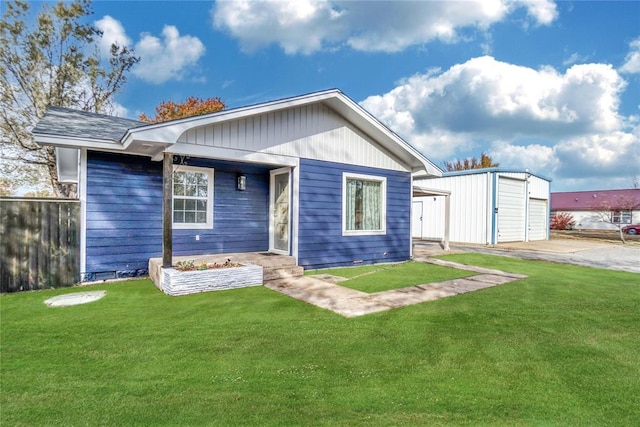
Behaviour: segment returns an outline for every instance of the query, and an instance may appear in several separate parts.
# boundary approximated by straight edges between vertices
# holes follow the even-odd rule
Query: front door
[[[271,171],[270,190],[270,246],[269,250],[273,252],[288,255],[289,251],[290,219],[290,168],[285,168]]]

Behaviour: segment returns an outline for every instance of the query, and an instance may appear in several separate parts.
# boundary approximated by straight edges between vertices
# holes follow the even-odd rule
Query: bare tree
[[[485,168],[498,167],[499,163],[492,161],[494,160],[490,156],[483,152],[480,156],[480,159],[473,157],[462,160],[458,159],[454,161],[450,162],[445,161],[443,164],[446,171],[458,171],[474,169],[480,169]]]
[[[598,209],[595,213],[599,220],[605,223],[614,225],[618,231],[620,238],[623,243],[626,243],[622,229],[624,226],[629,224],[632,218],[632,213],[634,209],[640,208],[640,196],[616,195],[610,200],[605,201],[599,204]]]
[[[3,2],[5,11],[0,22],[0,124],[4,172],[12,172],[15,161],[29,166],[20,169],[36,176],[40,170],[46,178],[46,185],[58,196],[71,197],[75,189],[68,184],[59,183],[56,166],[56,153],[54,147],[44,147],[35,143],[30,131],[50,105],[72,107],[94,112],[110,112],[113,95],[122,88],[126,80],[126,74],[139,59],[126,47],[112,45],[108,60],[102,61],[96,41],[103,34],[94,26],[85,22],[91,13],[89,0],[61,1],[52,6],[44,4],[33,25],[28,24],[30,2],[15,0]]]

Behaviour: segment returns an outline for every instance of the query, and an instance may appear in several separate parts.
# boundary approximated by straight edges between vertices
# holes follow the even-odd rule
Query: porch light
[[[241,191],[245,191],[246,189],[246,176],[242,174],[239,174],[237,177],[237,190]]]

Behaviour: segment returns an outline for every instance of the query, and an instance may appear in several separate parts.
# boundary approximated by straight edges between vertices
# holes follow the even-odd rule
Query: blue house
[[[146,275],[150,258],[185,255],[266,252],[293,256],[298,266],[316,268],[408,260],[411,255],[411,211],[413,176],[442,176],[440,169],[339,90],[329,90],[290,98],[155,124],[52,106],[33,130],[37,143],[56,147],[61,181],[77,182],[82,215],[81,252],[81,269],[87,281],[103,271],[117,276]]]

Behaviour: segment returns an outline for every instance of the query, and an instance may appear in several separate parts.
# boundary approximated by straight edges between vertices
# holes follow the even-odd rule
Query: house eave
[[[67,148],[83,148],[100,150],[119,151],[123,151],[124,147],[117,141],[101,139],[97,139],[82,137],[64,136],[48,134],[42,134],[34,133],[34,141],[41,145],[53,146]]]
[[[431,176],[441,176],[442,172],[439,168],[360,106],[338,90],[333,89],[325,91],[249,106],[198,116],[181,119],[130,129],[126,132],[121,141],[124,148],[128,151],[129,147],[147,144],[165,144],[165,148],[170,146],[177,142],[184,133],[189,130],[253,116],[315,103],[323,103],[349,121],[369,136],[386,150],[404,163],[411,172],[423,172]]]

